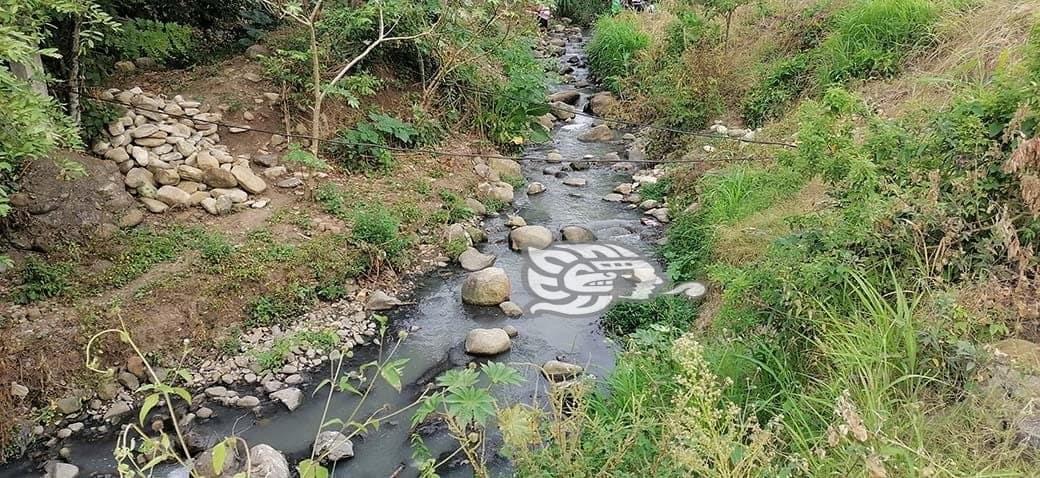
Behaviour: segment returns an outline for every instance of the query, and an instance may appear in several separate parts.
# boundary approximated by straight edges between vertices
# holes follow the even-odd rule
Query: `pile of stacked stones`
[[[221,143],[217,123],[223,119],[221,113],[198,101],[188,100],[178,95],[171,99],[147,93],[136,87],[128,90],[109,89],[100,96],[104,100],[113,100],[127,106],[127,111],[123,116],[107,125],[103,135],[93,146],[94,153],[119,164],[126,185],[152,213],[160,213],[176,207],[200,206],[212,214],[226,214],[237,204],[254,204],[249,197],[266,191],[267,183],[252,171],[247,157],[233,157]]]

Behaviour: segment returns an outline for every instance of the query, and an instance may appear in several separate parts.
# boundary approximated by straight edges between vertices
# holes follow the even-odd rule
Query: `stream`
[[[598,318],[579,319],[542,313],[507,318],[497,307],[465,306],[459,297],[466,272],[455,265],[423,276],[407,301],[415,303],[389,312],[395,330],[410,331],[394,357],[409,358],[402,381],[406,384],[401,394],[381,382],[361,408],[360,418],[388,404],[391,411],[409,405],[435,375],[451,368],[464,366],[475,358],[465,355],[461,345],[469,329],[511,325],[520,330],[509,352],[492,358],[519,368],[527,379],[520,385],[501,390],[497,397],[501,404],[535,402],[545,395],[547,383],[534,366],[559,358],[584,366],[587,372],[602,378],[613,370],[617,347],[601,330]],[[568,172],[569,176],[587,179],[587,186],[574,187],[563,184],[563,179],[542,172],[548,166],[555,169],[589,154],[598,159],[614,151],[625,157],[623,142],[585,143],[576,138],[595,124],[594,118],[578,116],[571,122],[558,122],[552,133],[552,144],[532,146],[525,155],[543,159],[548,151],[557,150],[564,158],[565,163],[549,165],[542,160],[521,162],[527,182],[538,181],[548,188],[542,193],[527,197],[524,187],[518,188],[513,207],[530,225],[542,225],[552,230],[558,241],[561,227],[576,224],[594,231],[599,238],[629,245],[634,250],[649,252],[651,242],[646,239],[656,232],[641,224],[641,210],[602,200],[619,183],[631,181],[631,175],[613,171],[608,163],[593,164],[589,170]],[[311,373],[303,404],[290,414],[278,403],[263,404],[263,418],[243,410],[211,406],[217,415],[199,426],[215,438],[237,433],[251,445],[265,443],[285,454],[292,469],[297,461],[308,457],[323,411],[327,389],[312,397],[315,385],[330,374],[327,368]],[[332,477],[413,477],[419,474],[412,460],[410,413],[404,413],[361,437],[354,438],[355,457],[337,463]],[[480,251],[498,257],[495,266],[505,269],[512,283],[512,302],[528,304],[529,295],[520,276],[523,256],[509,249],[505,214],[483,221],[490,241],[476,246]],[[66,442],[71,451],[69,461],[80,467],[80,477],[114,474],[113,440],[97,442]],[[445,456],[458,446],[442,429],[434,429],[424,438],[434,456]],[[330,404],[329,417],[345,418],[356,405],[356,397],[337,393]],[[0,478],[38,476],[23,463],[0,468]],[[471,469],[455,460],[439,470],[442,476],[472,476]],[[345,370],[374,358],[376,347],[368,346],[355,350],[357,356],[344,366]],[[584,39],[570,38],[560,61],[583,53]],[[497,475],[510,472],[508,461],[492,457],[491,467]],[[187,477],[186,470],[170,467],[158,469],[156,476]],[[576,67],[572,74],[576,83],[587,79],[587,69]],[[596,89],[583,87],[578,109]],[[553,91],[574,89],[573,84],[554,85]]]

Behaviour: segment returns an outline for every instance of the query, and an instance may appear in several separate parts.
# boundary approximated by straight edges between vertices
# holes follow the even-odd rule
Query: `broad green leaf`
[[[382,378],[397,391],[400,392],[402,387],[401,378],[404,367],[408,361],[407,357],[390,361],[380,371]]]
[[[345,376],[340,378],[338,386],[341,392],[349,392],[359,396],[362,395],[362,392],[352,385],[349,378]]]
[[[301,478],[328,478],[329,474],[328,470],[313,460],[308,459],[303,461],[302,461],[297,465],[297,469]]]
[[[449,392],[445,398],[448,413],[457,418],[464,423],[471,423],[484,424],[486,420],[495,415],[495,403],[493,398],[487,390],[470,387],[465,387]]]
[[[139,412],[139,422],[143,427],[145,419],[152,409],[157,405],[160,398],[160,393],[154,393],[147,396],[143,402],[141,408]]]
[[[470,387],[476,384],[480,378],[476,370],[468,369],[455,369],[447,371],[436,379],[437,385],[447,388],[449,390],[466,387]]]
[[[223,472],[227,454],[227,439],[218,443],[213,447],[212,460],[212,470],[218,474]]]
[[[417,408],[411,420],[412,426],[416,426],[426,420],[442,403],[443,396],[440,394],[436,394],[428,397],[421,402]]]
[[[481,365],[481,368],[483,372],[493,384],[499,384],[516,385],[522,383],[523,379],[519,371],[507,365],[497,362],[488,362]]]
[[[172,392],[178,396],[186,402],[190,404],[192,402],[192,398],[189,392],[185,389],[177,387],[172,389]]]

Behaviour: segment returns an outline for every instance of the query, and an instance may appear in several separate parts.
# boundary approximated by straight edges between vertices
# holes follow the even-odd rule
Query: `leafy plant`
[[[359,205],[352,213],[353,225],[351,235],[354,242],[363,246],[378,260],[388,260],[392,263],[396,263],[404,259],[404,253],[411,244],[410,239],[401,232],[400,225],[400,220],[391,212],[382,205]]]
[[[20,272],[21,284],[14,289],[12,296],[15,303],[26,304],[63,295],[69,290],[71,285],[69,279],[73,269],[69,264],[61,263],[50,263],[34,258],[29,258]]]
[[[287,162],[294,163],[318,171],[324,171],[329,169],[329,165],[324,161],[304,149],[302,149],[298,143],[291,143],[288,150],[282,159]]]
[[[363,122],[350,129],[340,131],[335,140],[327,143],[326,152],[352,170],[372,170],[389,171],[393,166],[393,153],[386,147],[405,147],[414,145],[419,131],[410,124],[385,114],[372,112],[368,115],[369,121]]]
[[[676,14],[676,19],[669,25],[666,33],[667,53],[674,55],[679,55],[686,51],[689,47],[697,45],[704,41],[710,40],[713,36],[717,35],[715,27],[695,11],[681,11]]]
[[[804,92],[811,87],[815,79],[811,67],[811,60],[808,54],[800,54],[793,57],[779,61],[761,81],[747,93],[742,105],[743,115],[748,126],[754,128],[759,127],[772,120],[778,119],[786,110],[788,106]]]
[[[441,389],[422,398],[412,418],[413,427],[431,420],[443,422],[473,467],[475,476],[488,477],[485,439],[490,422],[500,410],[498,402],[491,392],[493,388],[520,384],[524,379],[518,371],[504,364],[493,362],[481,364],[479,374],[475,367],[449,370],[436,379],[436,385]],[[414,455],[424,476],[434,472],[444,461],[440,462],[429,453],[418,434],[412,436]],[[486,381],[486,385],[478,385],[482,378]]]
[[[80,135],[84,144],[91,144],[102,135],[107,125],[121,118],[126,111],[119,106],[96,101],[86,101],[83,105],[83,109],[80,122]]]
[[[290,319],[297,317],[305,313],[313,304],[316,297],[314,288],[294,284],[282,290],[259,296],[248,304],[246,308],[247,321],[246,325],[252,327],[267,326],[284,323]]]
[[[614,335],[621,336],[633,333],[640,329],[653,328],[659,331],[670,331],[675,334],[687,330],[697,315],[697,307],[686,298],[679,296],[660,296],[646,301],[630,301],[620,302],[612,306],[603,317],[603,326]]]
[[[172,22],[163,22],[140,18],[134,18],[124,22],[118,32],[107,37],[105,42],[107,46],[113,50],[115,57],[125,59],[135,59],[139,57],[149,57],[161,64],[183,65],[188,63],[192,58],[197,47],[192,28]]]
[[[608,0],[556,0],[555,16],[570,18],[575,24],[586,26],[592,24],[598,16],[604,12],[608,11],[610,4]]]

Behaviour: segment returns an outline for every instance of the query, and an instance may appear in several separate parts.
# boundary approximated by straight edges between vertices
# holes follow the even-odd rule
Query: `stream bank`
[[[386,386],[377,386],[361,408],[361,417],[387,405],[392,410],[407,406],[422,391],[423,385],[444,371],[475,361],[462,350],[461,342],[471,329],[512,326],[519,331],[510,351],[493,359],[519,367],[527,378],[523,384],[506,389],[498,399],[505,403],[536,401],[547,387],[536,366],[557,358],[583,366],[590,375],[605,376],[613,369],[616,346],[602,331],[598,319],[578,319],[546,313],[509,317],[498,308],[464,305],[459,298],[466,273],[453,265],[424,276],[404,305],[387,313],[396,329],[410,332],[395,356],[410,359],[401,381],[407,384],[401,394]],[[558,241],[562,228],[577,225],[592,231],[598,239],[620,243],[647,254],[657,231],[655,221],[644,221],[642,211],[614,197],[617,184],[632,183],[632,170],[607,164],[590,164],[582,160],[625,156],[626,141],[584,141],[578,138],[600,126],[594,119],[580,115],[554,125],[552,144],[530,147],[525,155],[534,158],[559,157],[561,162],[524,161],[519,165],[528,184],[541,183],[545,191],[526,195],[527,187],[518,188],[511,210],[482,222],[490,242],[475,245],[482,253],[496,256],[495,267],[505,270],[513,286],[510,300],[517,303],[531,302],[521,277],[522,255],[509,249],[508,237],[514,212],[527,224],[547,227]],[[302,375],[302,404],[289,414],[280,403],[262,403],[256,412],[217,405],[208,405],[213,415],[194,428],[210,442],[234,433],[252,445],[265,444],[284,453],[292,464],[309,456],[313,439],[326,408],[323,396],[313,396],[315,385],[331,373],[326,367]],[[355,440],[356,456],[338,464],[333,476],[414,476],[418,473],[411,461],[411,430],[406,414]],[[597,89],[589,86],[583,58],[584,39],[573,30],[555,33],[552,40],[563,49],[561,68],[571,82],[555,87],[553,92],[577,91],[574,108],[584,110]],[[67,460],[79,467],[81,476],[113,474],[112,441],[67,443]],[[434,430],[425,438],[435,457],[456,448],[448,434]],[[336,395],[328,406],[330,418],[348,414],[358,404],[354,396]],[[351,364],[358,365],[374,358],[374,347],[359,348]],[[467,476],[468,467],[455,466],[443,471],[446,476]],[[160,476],[187,476],[184,470],[170,467],[161,470]],[[0,470],[0,477],[25,476],[18,467]],[[493,464],[505,470],[509,464],[502,462]]]

